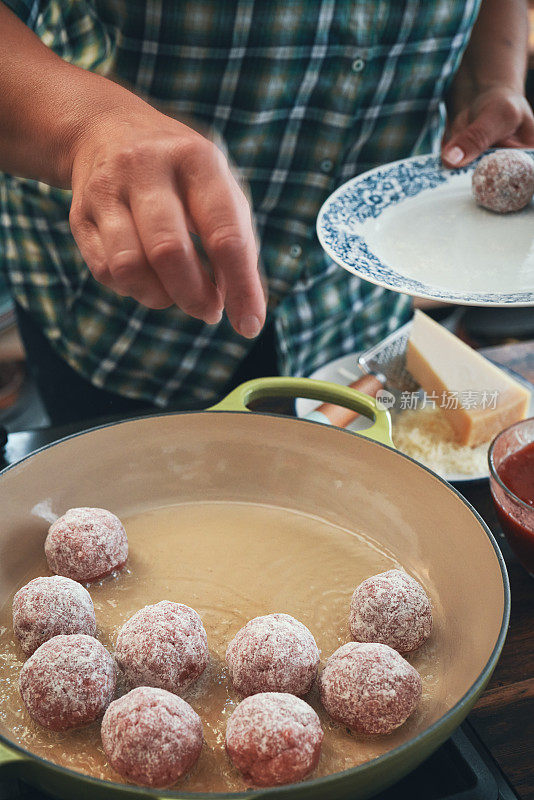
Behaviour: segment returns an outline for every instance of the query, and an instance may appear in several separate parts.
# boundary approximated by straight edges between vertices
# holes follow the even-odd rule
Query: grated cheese
[[[474,448],[457,443],[453,428],[439,407],[434,408],[430,404],[419,409],[402,411],[393,418],[393,440],[398,450],[410,456],[444,477],[454,474],[471,475],[482,475],[487,473],[487,454],[489,441]]]

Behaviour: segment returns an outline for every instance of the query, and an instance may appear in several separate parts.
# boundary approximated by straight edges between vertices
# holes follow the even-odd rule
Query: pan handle
[[[247,411],[250,403],[255,400],[279,397],[303,398],[319,400],[347,407],[375,421],[371,427],[361,430],[357,434],[394,448],[391,436],[391,420],[388,411],[378,408],[375,399],[348,387],[328,382],[304,378],[278,377],[268,377],[248,381],[242,384],[229,393],[224,399],[209,409],[219,411]],[[318,412],[312,412],[306,418],[330,424],[329,420]]]
[[[25,756],[0,743],[0,776],[8,771],[15,773],[22,764],[27,761]]]

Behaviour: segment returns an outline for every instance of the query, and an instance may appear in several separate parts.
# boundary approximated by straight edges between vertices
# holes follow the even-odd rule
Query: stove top
[[[405,778],[386,791],[376,796],[375,800],[520,800],[471,725],[466,721],[431,757]],[[62,428],[51,428],[7,434],[0,429],[0,468],[19,460],[32,451],[62,437],[76,432],[75,425]],[[21,780],[12,779],[0,780],[0,800],[53,800],[49,795],[43,794]]]

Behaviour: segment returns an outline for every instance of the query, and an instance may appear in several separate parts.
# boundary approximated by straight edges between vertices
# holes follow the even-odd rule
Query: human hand
[[[468,164],[490,147],[494,146],[507,147],[534,147],[534,116],[531,108],[524,95],[516,90],[503,86],[492,86],[481,92],[458,92],[459,97],[453,98],[451,119],[447,125],[442,144],[442,159],[445,166],[456,168]]]
[[[73,192],[70,220],[71,229],[85,261],[96,280],[123,296],[130,296],[149,308],[162,309],[175,304],[186,313],[211,324],[219,322],[224,307],[235,330],[249,339],[258,335],[265,321],[265,300],[258,271],[258,257],[249,204],[234,177],[222,152],[211,142],[187,126],[157,111],[134,97],[132,107],[97,116],[73,145],[71,185]],[[188,232],[197,233],[210,262],[214,283],[200,261]]]

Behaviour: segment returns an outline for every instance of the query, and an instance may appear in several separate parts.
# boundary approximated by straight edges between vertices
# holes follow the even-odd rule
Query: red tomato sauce
[[[510,499],[501,501],[495,498],[495,502],[498,518],[512,548],[526,569],[534,576],[534,441],[506,458],[498,468],[498,474],[505,486],[518,498],[531,507],[526,509]]]
[[[534,506],[534,441],[509,456],[502,462],[498,469],[498,474],[505,486],[519,498],[528,504]]]

